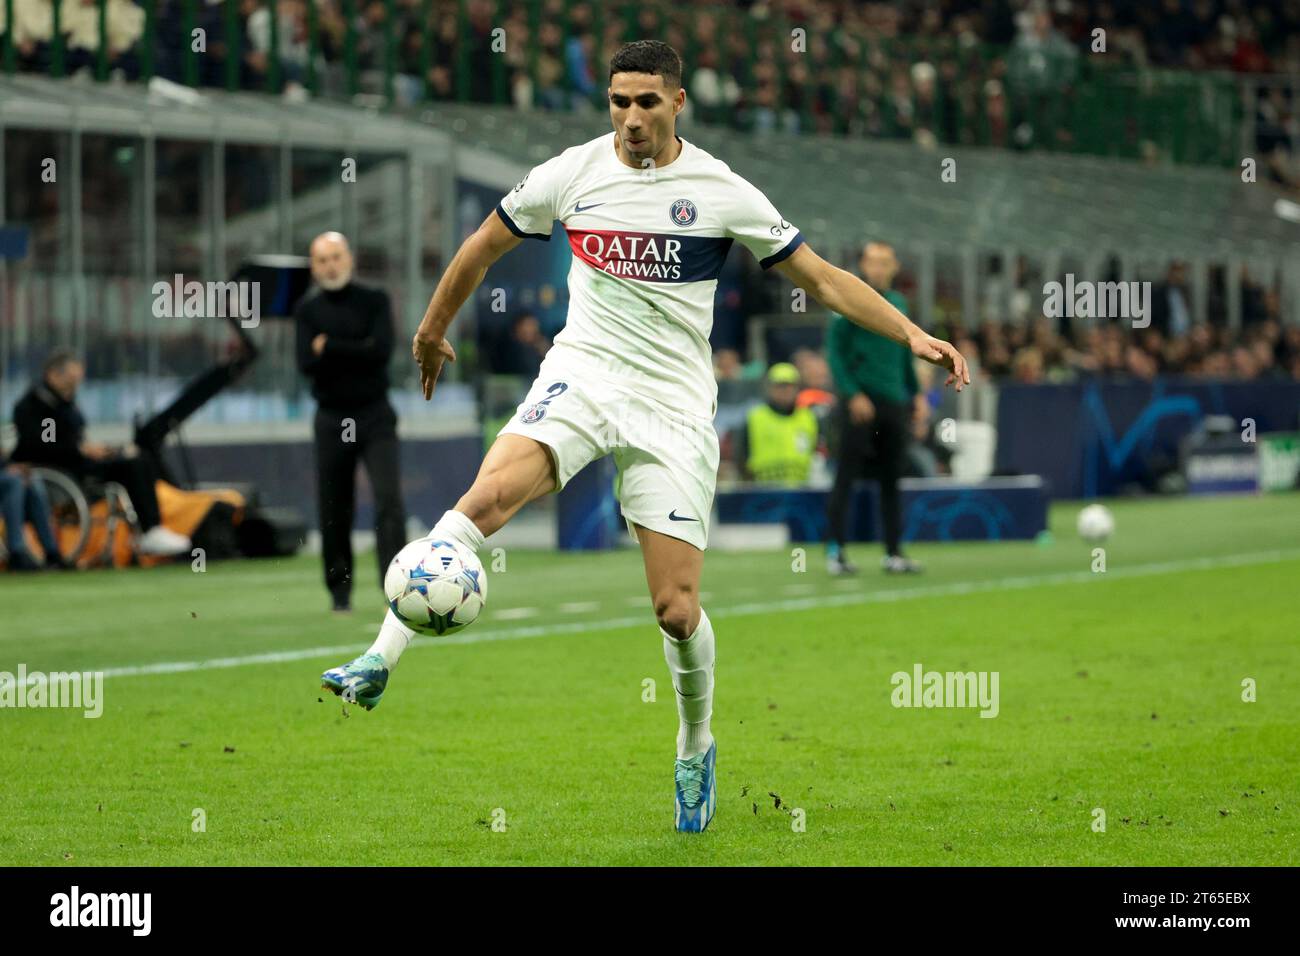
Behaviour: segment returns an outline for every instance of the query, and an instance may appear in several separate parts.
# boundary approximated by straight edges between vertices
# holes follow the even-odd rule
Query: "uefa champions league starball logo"
[[[679,199],[673,203],[670,210],[671,218],[676,225],[683,226],[689,226],[695,222],[697,215],[697,211],[693,202],[687,199]]]

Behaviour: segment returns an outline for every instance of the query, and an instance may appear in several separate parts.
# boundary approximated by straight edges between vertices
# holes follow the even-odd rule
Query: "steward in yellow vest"
[[[767,401],[751,409],[746,419],[744,464],[746,474],[755,481],[791,485],[802,485],[808,481],[818,439],[818,421],[811,409],[796,407],[800,378],[798,370],[790,363],[779,363],[772,366],[767,375]]]

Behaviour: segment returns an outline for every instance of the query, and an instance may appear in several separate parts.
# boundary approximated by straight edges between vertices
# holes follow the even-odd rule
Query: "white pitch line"
[[[599,603],[594,601],[581,601],[579,602],[571,602],[561,603],[557,609],[559,613],[587,613],[599,609]]]
[[[1112,569],[1103,574],[1086,571],[1061,572],[876,591],[865,591],[849,594],[827,594],[709,608],[711,619],[763,613],[899,601],[1022,589],[1055,584],[1096,582],[1108,579],[1144,577],[1178,572],[1273,563],[1300,558],[1300,548],[1163,562]],[[98,671],[106,677],[124,677],[179,673],[267,663],[277,663],[353,654],[358,650],[356,643],[336,646],[297,649],[195,661],[167,662],[109,668]],[[651,618],[643,614],[599,620],[536,625],[505,629],[474,630],[440,638],[423,637],[412,640],[412,646],[438,646],[471,644],[632,627],[653,627]],[[537,609],[506,609],[495,613],[499,619],[514,611]]]
[[[536,616],[541,612],[537,607],[514,607],[512,608],[505,608],[498,612],[496,616],[502,619],[511,620],[523,619]]]

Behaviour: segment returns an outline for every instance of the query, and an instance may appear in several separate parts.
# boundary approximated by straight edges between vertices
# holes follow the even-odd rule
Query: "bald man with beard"
[[[388,400],[388,364],[393,349],[394,331],[389,298],[385,292],[353,280],[353,257],[346,238],[334,231],[318,235],[310,247],[311,270],[316,286],[295,309],[297,364],[309,381],[318,406],[313,425],[318,488],[318,509],[326,585],[337,613],[350,610],[353,558],[350,538],[354,516],[356,467],[363,463],[374,492],[376,544],[380,584],[388,564],[405,542],[405,515],[401,497],[397,416]]]

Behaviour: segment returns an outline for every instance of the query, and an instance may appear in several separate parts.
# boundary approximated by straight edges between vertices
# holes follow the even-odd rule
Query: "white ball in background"
[[[1114,531],[1115,525],[1113,515],[1104,505],[1094,503],[1083,508],[1079,513],[1077,520],[1077,530],[1080,537],[1090,543],[1098,543],[1107,539]]]

